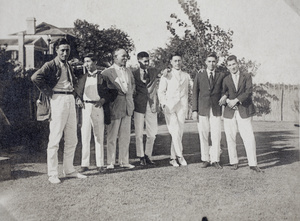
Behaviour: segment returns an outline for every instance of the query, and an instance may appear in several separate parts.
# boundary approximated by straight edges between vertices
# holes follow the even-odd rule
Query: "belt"
[[[89,103],[96,104],[97,102],[98,101],[94,101],[84,100],[85,103]]]
[[[53,91],[53,94],[73,94],[73,92],[67,91]]]

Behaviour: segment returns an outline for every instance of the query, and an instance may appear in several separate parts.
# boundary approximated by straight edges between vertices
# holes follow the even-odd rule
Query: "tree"
[[[253,84],[253,102],[256,107],[257,116],[262,116],[263,114],[267,114],[271,113],[271,101],[277,101],[279,100],[277,96],[268,92],[269,85],[267,84]],[[243,58],[239,60],[239,66],[241,71],[243,72],[250,73],[253,77],[255,76],[260,65],[257,62],[249,60],[247,62],[245,58]]]
[[[74,27],[75,25],[74,31],[76,36],[76,40],[75,40],[80,59],[81,59],[84,54],[90,52],[94,53],[99,65],[106,66],[109,64],[112,64],[112,53],[115,49],[119,48],[123,48],[129,52],[130,52],[134,49],[134,45],[128,34],[121,30],[116,28],[117,27],[112,27],[108,29],[104,29],[100,30],[99,25],[90,23],[85,20],[79,20],[79,19],[74,22]]]
[[[185,14],[188,16],[189,24],[180,19],[176,14],[171,14],[170,16],[177,26],[176,28],[171,21],[167,21],[167,28],[172,35],[170,41],[165,48],[157,48],[152,54],[152,58],[156,67],[165,68],[167,63],[168,63],[170,54],[177,52],[182,55],[183,65],[183,70],[188,71],[193,79],[195,73],[204,68],[205,64],[204,63],[206,55],[210,52],[216,52],[219,57],[223,57],[228,56],[229,49],[233,47],[231,36],[233,35],[233,30],[225,31],[218,26],[214,26],[210,24],[209,20],[203,21],[200,15],[200,9],[198,8],[196,0],[187,0],[189,1],[178,0],[178,2],[181,6]],[[184,36],[180,38],[178,29],[184,29]]]

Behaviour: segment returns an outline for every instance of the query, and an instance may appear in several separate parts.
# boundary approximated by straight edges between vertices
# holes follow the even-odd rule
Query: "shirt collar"
[[[209,77],[211,72],[213,73],[213,78],[215,74],[215,70],[211,71],[207,69],[206,70]]]
[[[230,75],[235,76],[239,77],[240,75],[240,71],[239,70],[235,73],[237,74],[232,74]]]
[[[93,72],[88,71],[89,74],[93,76],[94,75],[99,71],[97,69]]]
[[[125,67],[122,67],[114,63],[115,64],[113,64],[115,69],[120,70],[125,69]]]

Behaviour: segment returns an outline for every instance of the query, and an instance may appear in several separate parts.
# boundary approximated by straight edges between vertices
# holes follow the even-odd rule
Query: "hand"
[[[81,108],[85,108],[84,104],[78,97],[76,100],[77,107],[78,106]]]
[[[228,96],[224,95],[220,98],[219,102],[219,106],[226,105],[226,101],[227,97]]]
[[[227,103],[230,108],[234,108],[237,104],[239,102],[238,99],[233,99],[235,100],[229,100],[228,103]]]
[[[168,75],[171,71],[171,69],[169,68],[164,69],[161,73],[163,75],[161,76],[167,77]]]
[[[106,99],[102,98],[100,100],[96,102],[95,107],[97,107],[101,108],[105,102],[105,100]]]
[[[192,114],[192,118],[193,120],[197,120],[198,119],[198,115],[197,111],[194,111]]]

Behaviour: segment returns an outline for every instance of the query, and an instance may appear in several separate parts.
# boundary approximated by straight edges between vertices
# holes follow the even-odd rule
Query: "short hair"
[[[237,57],[235,55],[231,55],[226,59],[226,63],[228,63],[230,61],[235,60],[238,64]]]
[[[85,58],[87,57],[91,58],[91,59],[93,62],[97,60],[96,59],[94,55],[94,53],[90,52],[83,55],[83,61],[84,59]]]
[[[56,49],[61,45],[66,45],[64,44],[70,45],[70,44],[66,38],[58,38],[54,43],[54,48]]]
[[[137,55],[137,58],[138,60],[144,58],[144,57],[149,58],[149,54],[147,52],[143,51],[141,53],[140,51]]]
[[[127,52],[125,49],[121,48],[118,48],[114,50],[113,53],[113,57],[115,57],[116,53],[121,50],[125,50]]]
[[[218,59],[217,54],[214,52],[210,52],[212,53],[207,54],[206,59],[210,57],[212,57],[216,59],[217,61]]]
[[[173,52],[175,53],[172,53],[169,57],[170,62],[173,58],[173,57],[177,56],[181,57],[183,56],[179,53],[177,52]]]

